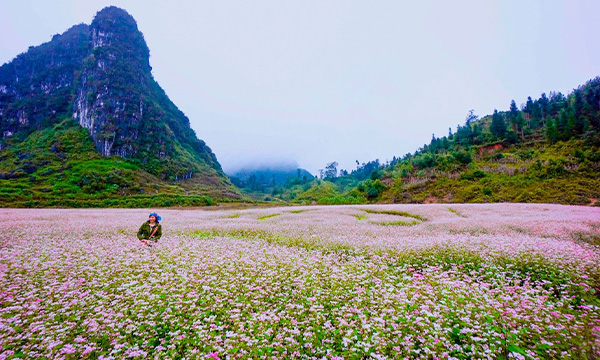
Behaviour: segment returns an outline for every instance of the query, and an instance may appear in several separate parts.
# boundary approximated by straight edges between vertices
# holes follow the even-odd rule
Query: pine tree
[[[524,117],[522,112],[519,112],[515,121],[516,125],[518,131],[520,131],[521,139],[525,138],[524,137],[525,118]]]
[[[549,100],[545,93],[542,93],[541,97],[538,101],[539,107],[540,107],[541,115],[542,118],[549,114]]]
[[[536,118],[534,112],[534,104],[532,98],[529,96],[527,99],[527,100],[524,111],[529,114],[530,119],[533,119],[532,124],[530,124],[530,127],[540,119],[538,118]]]
[[[589,107],[587,116],[587,120],[591,128],[596,130],[600,129],[600,77],[596,77],[596,78],[590,81],[583,86],[583,94],[587,107]]]
[[[492,121],[490,126],[490,130],[493,135],[498,138],[504,137],[506,135],[507,129],[506,123],[502,115],[498,113],[499,112],[495,109],[493,114],[492,117]]]
[[[517,122],[517,118],[520,112],[514,100],[512,100],[510,105],[509,114],[509,120],[511,124],[513,131],[517,132],[518,130]]]
[[[566,109],[562,109],[556,121],[556,130],[558,137],[562,140],[568,138],[567,135],[567,125],[569,118],[568,110]]]
[[[584,100],[582,94],[580,90],[575,90],[574,93],[574,99],[573,104],[574,116],[577,118],[581,117],[584,107]]]
[[[565,140],[567,140],[571,138],[574,134],[575,126],[575,114],[572,112],[570,112],[568,117],[567,126],[565,130],[565,137],[564,135]]]
[[[581,116],[575,119],[575,126],[574,128],[575,134],[580,135],[584,134],[587,130],[588,124],[587,120],[588,119],[583,116]]]
[[[553,119],[548,115],[545,122],[545,126],[546,138],[549,143],[554,143],[556,142],[558,137],[556,127]]]
[[[481,130],[481,125],[480,127],[477,123],[473,125],[472,135],[474,144],[480,144],[481,142],[481,135],[482,131]]]

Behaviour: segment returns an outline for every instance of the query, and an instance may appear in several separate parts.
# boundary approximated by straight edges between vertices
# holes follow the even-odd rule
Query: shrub
[[[332,205],[353,204],[361,204],[365,202],[365,201],[364,197],[347,196],[343,196],[337,195],[338,196],[323,198],[318,200],[316,204],[323,205]]]
[[[464,165],[468,164],[472,162],[472,159],[471,154],[465,151],[453,151],[452,153],[452,157],[460,164],[464,164]]]
[[[372,180],[376,180],[379,179],[383,176],[381,171],[379,169],[375,169],[370,175],[370,179]]]
[[[429,168],[435,166],[436,162],[436,156],[432,154],[426,153],[421,155],[417,156],[412,160],[413,164],[421,169]]]
[[[374,181],[369,179],[362,182],[359,186],[359,190],[364,189],[361,191],[363,191],[368,199],[374,199],[378,197],[381,192],[385,189],[385,187],[382,182],[378,179]]]
[[[488,175],[483,171],[478,169],[470,173],[464,173],[460,175],[459,179],[464,180],[473,180],[485,177]]]

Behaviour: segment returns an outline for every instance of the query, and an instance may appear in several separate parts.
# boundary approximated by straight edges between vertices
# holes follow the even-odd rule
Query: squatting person
[[[138,239],[148,246],[152,246],[152,242],[156,243],[162,235],[162,228],[159,222],[160,222],[161,218],[158,214],[153,212],[149,214],[149,218],[148,221],[144,222],[139,229],[137,235]]]

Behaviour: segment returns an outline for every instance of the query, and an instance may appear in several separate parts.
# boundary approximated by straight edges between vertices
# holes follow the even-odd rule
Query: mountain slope
[[[431,141],[413,154],[407,154],[388,163],[371,170],[370,177],[355,184],[369,164],[365,164],[349,175],[335,178],[326,178],[338,186],[338,190],[343,196],[319,199],[320,203],[341,202],[427,203],[432,202],[544,202],[568,204],[599,205],[600,191],[600,76],[580,86],[567,96],[555,91],[534,100],[530,96],[520,109],[513,100],[508,111],[494,113],[480,119],[470,111],[464,124],[453,133],[450,129],[448,136],[437,138],[433,136]]]
[[[1,177],[14,179],[16,175],[26,173],[23,161],[9,161],[21,142],[40,136],[37,132],[45,131],[60,123],[62,127],[85,128],[96,153],[104,157],[119,156],[137,168],[138,175],[145,172],[148,176],[135,176],[131,181],[151,180],[152,186],[175,185],[185,194],[202,193],[223,199],[239,197],[239,193],[223,172],[213,152],[191,129],[188,118],[174,105],[152,76],[149,60],[149,50],[135,20],[124,10],[109,6],[99,12],[90,25],[81,24],[74,26],[61,35],[55,35],[51,41],[28,50],[0,68],[0,141]],[[103,196],[117,195],[103,192]]]
[[[387,186],[377,198],[379,202],[425,203],[446,202],[460,203],[469,202],[526,202],[595,205],[600,197],[600,172],[599,168],[600,154],[597,147],[588,147],[583,140],[574,139],[550,144],[541,141],[510,145],[479,154],[479,150],[487,147],[479,147],[471,152],[473,158],[469,163],[448,171],[441,170],[439,166],[423,170],[413,169],[401,175],[407,163],[385,171],[385,177],[381,179]]]

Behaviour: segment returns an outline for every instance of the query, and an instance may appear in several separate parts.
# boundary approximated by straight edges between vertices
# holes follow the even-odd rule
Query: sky
[[[54,34],[63,32],[74,24],[91,22],[97,11],[110,4],[123,8],[134,17],[149,46],[154,77],[175,104],[189,117],[192,128],[212,149],[227,173],[251,164],[295,163],[315,174],[328,163],[337,161],[342,169],[353,170],[357,164],[377,159],[383,162],[416,150],[431,140],[432,133],[439,137],[463,123],[470,108],[482,117],[496,110],[507,110],[512,99],[522,105],[529,95],[536,99],[543,92],[560,91],[565,94],[600,74],[600,21],[600,1],[551,0],[447,1],[269,1],[191,1],[124,0],[102,1],[0,0],[0,63],[6,63],[31,46],[49,41]]]

